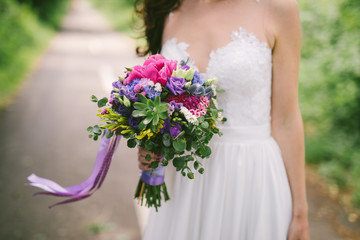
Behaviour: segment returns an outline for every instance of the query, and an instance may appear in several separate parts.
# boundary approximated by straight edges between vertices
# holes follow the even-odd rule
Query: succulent
[[[151,129],[151,130],[156,131],[158,128],[159,121],[160,119],[164,120],[168,118],[168,114],[167,112],[168,108],[168,104],[166,103],[161,103],[160,97],[158,96],[155,97],[154,101],[147,99],[144,95],[140,94],[138,94],[139,102],[134,103],[134,108],[137,109],[133,111],[132,116],[137,117],[144,117],[144,119],[140,122],[139,127],[140,130],[145,129],[145,127],[149,125]]]

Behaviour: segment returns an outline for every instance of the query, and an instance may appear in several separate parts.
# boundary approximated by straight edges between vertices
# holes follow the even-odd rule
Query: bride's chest
[[[263,85],[271,81],[272,55],[271,50],[266,43],[259,40],[254,34],[247,32],[244,28],[240,27],[239,29],[232,32],[231,35],[231,41],[216,49],[211,51],[208,55],[207,63],[200,70],[205,69],[206,77],[215,77],[219,78],[219,84],[222,88],[227,89],[238,87],[245,91],[253,91],[250,89],[257,89],[253,87]],[[190,64],[195,67],[199,66],[192,56],[189,53],[188,48],[191,48],[187,42],[178,41],[175,37],[166,41],[163,46],[161,53],[166,57],[180,61],[189,59]]]

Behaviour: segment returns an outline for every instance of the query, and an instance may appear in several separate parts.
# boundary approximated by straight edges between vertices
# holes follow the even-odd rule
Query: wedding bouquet
[[[89,195],[89,191],[99,187],[104,179],[120,137],[126,138],[128,147],[133,148],[139,146],[146,149],[160,157],[150,163],[151,169],[147,171],[142,171],[135,195],[141,205],[146,200],[145,206],[158,208],[161,204],[162,197],[166,202],[169,198],[164,180],[165,168],[170,160],[177,171],[191,179],[194,179],[194,171],[205,172],[199,159],[210,157],[211,149],[208,145],[214,134],[221,134],[216,124],[226,120],[222,115],[222,110],[218,109],[216,101],[216,92],[215,85],[217,78],[205,79],[199,72],[189,66],[183,61],[179,62],[167,59],[159,54],[148,57],[143,65],[126,69],[126,76],[113,83],[109,99],[92,96],[92,101],[97,103],[99,110],[98,116],[104,124],[88,127],[89,137],[97,140],[99,136],[104,135],[103,140],[108,142],[101,154],[99,149],[96,165],[92,175],[94,179],[85,190],[81,189],[76,193],[66,194],[68,189],[63,189],[66,193],[53,191],[49,194],[60,196],[70,196],[74,199],[69,201],[75,201]],[[38,180],[38,176],[33,175],[28,178],[32,183],[29,184],[49,191],[49,186],[45,189]],[[149,154],[145,158],[150,162],[151,158]],[[108,139],[113,139],[110,145]]]

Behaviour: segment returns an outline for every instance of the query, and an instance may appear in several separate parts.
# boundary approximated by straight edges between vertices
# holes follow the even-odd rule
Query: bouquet
[[[150,151],[160,157],[155,161],[150,162],[151,170],[142,171],[135,195],[141,205],[145,202],[145,206],[158,208],[163,198],[165,202],[170,199],[164,182],[165,168],[171,160],[173,166],[185,177],[194,179],[194,171],[205,172],[200,159],[208,158],[212,152],[209,143],[214,134],[222,135],[216,125],[226,120],[222,115],[222,110],[218,109],[216,101],[216,92],[215,85],[217,78],[207,79],[184,61],[179,62],[167,59],[159,54],[148,57],[143,65],[126,69],[126,76],[113,83],[109,99],[105,97],[100,99],[93,95],[90,99],[100,107],[98,117],[102,120],[103,124],[88,127],[89,137],[96,140],[103,134],[103,141],[107,141],[107,145],[103,146],[102,154],[97,157],[104,160],[95,163],[98,169],[93,171],[94,181],[90,183],[90,190],[100,186],[105,177],[118,142],[121,137],[127,139],[127,146],[134,149],[137,145]],[[76,194],[64,195],[73,197],[72,202],[89,195],[89,186],[86,190],[82,189]],[[28,178],[33,186],[41,187],[36,176],[32,175]],[[151,158],[149,154],[145,157],[149,162]],[[56,191],[51,194],[57,195]]]

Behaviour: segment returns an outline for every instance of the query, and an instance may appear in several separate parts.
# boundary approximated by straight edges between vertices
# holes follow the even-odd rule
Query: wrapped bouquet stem
[[[105,97],[100,99],[92,95],[91,100],[96,103],[100,109],[97,115],[101,120],[102,124],[88,127],[89,137],[97,140],[103,134],[102,143],[111,138],[115,139],[110,148],[106,148],[107,153],[98,155],[92,176],[92,180],[86,183],[86,187],[74,192],[69,192],[74,186],[65,188],[47,179],[29,177],[30,185],[42,188],[49,194],[60,196],[67,196],[77,200],[90,196],[90,190],[99,188],[105,177],[119,138],[127,139],[127,146],[131,148],[139,146],[153,153],[162,157],[156,161],[150,162],[151,170],[142,172],[134,197],[139,199],[139,204],[158,209],[162,202],[170,199],[164,182],[165,168],[171,159],[172,164],[180,174],[191,179],[194,179],[194,170],[202,174],[204,170],[199,160],[210,157],[211,151],[209,143],[215,134],[220,134],[217,124],[226,120],[222,115],[222,110],[218,109],[216,101],[216,91],[215,84],[218,79],[212,78],[206,79],[200,73],[183,62],[169,60],[157,54],[147,58],[143,65],[126,68],[125,77],[121,77],[112,84],[113,89],[110,94],[110,98]],[[149,162],[152,158],[148,154],[146,158]],[[104,151],[99,148],[99,153]]]

